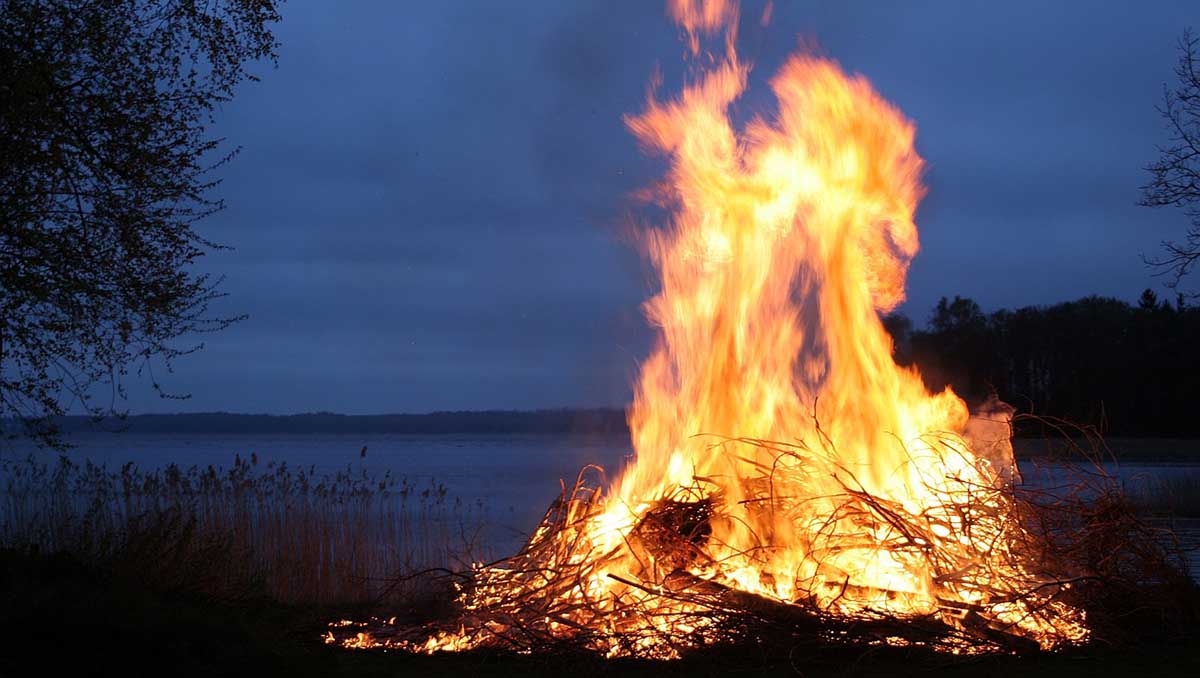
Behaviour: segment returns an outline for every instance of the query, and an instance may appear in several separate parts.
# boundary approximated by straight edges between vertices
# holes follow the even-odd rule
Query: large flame
[[[913,149],[914,125],[875,92],[863,77],[849,77],[831,60],[794,56],[771,82],[779,107],[773,119],[753,119],[740,134],[731,124],[727,109],[745,88],[747,71],[732,50],[674,103],[654,104],[629,124],[640,140],[674,159],[665,196],[676,209],[667,229],[649,235],[650,254],[661,275],[662,291],[645,305],[650,319],[662,331],[658,346],[643,366],[630,421],[637,460],[621,477],[616,494],[624,507],[692,485],[697,476],[716,480],[727,520],[716,529],[713,540],[729,553],[754,552],[743,565],[753,589],[768,574],[773,592],[787,599],[820,580],[808,533],[836,513],[833,501],[847,482],[874,495],[900,502],[913,513],[944,503],[945,481],[964,474],[990,486],[994,469],[977,468],[971,456],[941,454],[944,443],[965,433],[969,415],[963,401],[950,391],[929,395],[917,371],[897,366],[879,315],[903,301],[906,268],[919,247],[913,214],[924,191],[920,181],[922,161]],[[797,511],[782,515],[754,510],[745,480],[776,463],[777,451],[760,447],[717,445],[697,432],[778,441],[819,441],[833,455],[823,472],[808,472],[794,488]],[[931,606],[929,572],[912,572],[864,533],[860,545],[819,561],[889,590],[921,592],[910,604]],[[684,26],[710,26],[713,3],[700,15],[695,5],[672,3]]]
[[[859,76],[849,76],[833,61],[806,55],[793,56],[770,82],[779,109],[738,129],[730,120],[730,106],[745,90],[749,69],[734,51],[737,8],[727,2],[670,1],[670,12],[684,29],[699,71],[677,100],[655,101],[627,123],[641,143],[671,159],[669,175],[656,197],[671,208],[670,222],[646,235],[647,249],[662,285],[645,309],[661,336],[641,372],[629,418],[636,457],[598,502],[538,531],[531,544],[554,542],[534,568],[500,566],[479,570],[477,586],[462,600],[468,613],[463,628],[435,635],[422,647],[427,650],[472,648],[504,634],[522,612],[506,605],[532,590],[548,592],[537,602],[549,633],[567,636],[586,630],[600,631],[597,650],[672,655],[662,636],[694,634],[705,618],[687,616],[692,604],[662,593],[674,574],[774,601],[845,615],[942,616],[949,625],[963,625],[967,610],[995,629],[1049,646],[1086,637],[1080,613],[1037,592],[1040,582],[1014,551],[1024,536],[1004,490],[1015,475],[1005,410],[974,418],[952,390],[929,394],[916,370],[897,366],[880,315],[903,301],[907,266],[919,248],[914,213],[922,194],[922,161],[913,148],[915,126]],[[685,535],[688,548],[653,543],[656,532],[645,532],[647,516],[668,506],[702,506],[704,528]],[[709,38],[719,38],[715,54],[700,49]]]

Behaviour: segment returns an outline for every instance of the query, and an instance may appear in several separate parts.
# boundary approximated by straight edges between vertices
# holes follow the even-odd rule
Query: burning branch
[[[661,337],[643,366],[629,417],[636,459],[611,485],[578,482],[554,503],[523,549],[511,558],[475,568],[459,599],[461,614],[455,621],[420,628],[372,627],[341,642],[429,652],[493,647],[528,652],[570,647],[612,656],[670,658],[697,647],[773,636],[797,643],[913,645],[960,653],[1019,652],[1079,645],[1090,637],[1088,582],[1117,569],[1085,555],[1096,545],[1109,557],[1102,524],[1128,524],[1118,511],[1100,519],[1069,498],[1053,501],[1020,492],[1010,439],[1011,408],[995,402],[977,418],[951,390],[930,394],[917,371],[897,366],[879,315],[903,301],[906,268],[919,247],[913,216],[924,190],[913,125],[860,76],[847,75],[832,61],[804,55],[793,56],[771,83],[780,110],[737,130],[727,112],[746,86],[748,69],[734,53],[737,13],[728,3],[675,2],[671,6],[700,62],[697,76],[676,100],[651,102],[627,123],[643,144],[668,156],[672,166],[656,197],[673,212],[667,224],[644,239],[662,288],[645,306]],[[703,53],[698,40],[720,34],[723,48]],[[744,434],[733,438],[690,435],[698,430]]]

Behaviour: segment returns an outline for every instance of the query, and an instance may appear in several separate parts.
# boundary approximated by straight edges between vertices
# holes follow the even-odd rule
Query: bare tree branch
[[[1175,70],[1178,81],[1174,88],[1164,87],[1163,101],[1158,108],[1169,131],[1168,143],[1158,148],[1160,158],[1146,167],[1152,178],[1142,189],[1141,205],[1152,207],[1174,206],[1182,209],[1191,223],[1182,241],[1164,241],[1165,255],[1146,260],[1170,277],[1169,287],[1176,288],[1200,260],[1200,39],[1189,30],[1184,31],[1178,43],[1179,57]]]

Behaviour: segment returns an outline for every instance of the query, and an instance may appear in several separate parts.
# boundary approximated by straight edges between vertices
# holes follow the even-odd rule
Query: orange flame
[[[859,77],[848,77],[831,61],[805,56],[793,57],[771,83],[780,107],[774,120],[756,119],[739,135],[728,120],[727,109],[745,88],[747,71],[732,55],[688,88],[677,102],[652,104],[629,125],[643,143],[669,153],[673,160],[667,197],[677,209],[668,229],[649,235],[649,250],[661,275],[662,291],[646,304],[647,314],[663,333],[657,348],[644,365],[630,420],[637,460],[619,480],[617,495],[626,506],[669,494],[672,488],[691,485],[696,477],[731,479],[720,484],[725,508],[736,518],[715,538],[734,553],[769,544],[767,564],[745,565],[783,586],[799,568],[806,580],[805,525],[834,511],[821,497],[838,495],[845,478],[871,494],[902,502],[915,513],[943,499],[929,485],[950,474],[979,469],[947,469],[930,448],[965,432],[969,417],[965,404],[950,391],[930,396],[917,373],[893,363],[891,342],[878,316],[903,301],[906,266],[919,248],[913,214],[923,191],[920,181],[922,162],[913,149],[914,126]],[[744,488],[737,482],[776,462],[771,449],[733,450],[693,436],[698,432],[783,441],[823,439],[837,457],[829,478],[810,474],[799,489],[811,498],[809,516],[768,517],[746,508]],[[867,570],[906,580],[901,589],[929,590],[925,575],[892,563],[889,552],[867,550],[837,558],[845,572]]]
[[[462,602],[468,613],[482,612],[531,587],[545,587],[553,597],[581,603],[544,622],[553,634],[602,627],[617,639],[596,648],[611,655],[638,652],[670,657],[675,650],[638,631],[648,623],[660,630],[694,633],[703,620],[676,621],[689,603],[658,594],[672,569],[684,568],[691,577],[786,604],[801,602],[837,614],[942,615],[957,625],[952,611],[973,610],[994,625],[1046,647],[1087,637],[1081,613],[1051,598],[1023,599],[1018,593],[1039,587],[1015,550],[1023,534],[1003,490],[1015,476],[1006,409],[998,406],[986,417],[971,418],[964,402],[949,389],[931,395],[915,370],[897,366],[880,315],[903,302],[906,271],[919,246],[913,214],[922,195],[922,161],[913,148],[915,126],[859,76],[848,76],[832,61],[805,55],[791,57],[771,82],[779,110],[735,129],[728,108],[745,90],[749,70],[733,49],[738,10],[732,3],[670,0],[669,11],[687,33],[692,54],[700,56],[700,41],[724,31],[724,47],[674,101],[653,101],[627,124],[642,144],[671,158],[668,180],[659,197],[673,209],[670,222],[644,240],[662,288],[644,307],[661,336],[642,368],[629,419],[637,459],[617,478],[599,508],[552,534],[544,524],[531,543],[548,537],[583,545],[554,554],[544,571],[577,570],[578,578],[560,587],[550,576],[494,567],[478,571],[479,584]],[[633,532],[655,505],[682,499],[707,501],[712,511],[698,557],[681,561],[636,547]],[[476,619],[477,629],[444,632],[413,648],[426,651],[473,648],[507,628],[507,622]],[[603,616],[631,600],[642,607],[637,617]]]

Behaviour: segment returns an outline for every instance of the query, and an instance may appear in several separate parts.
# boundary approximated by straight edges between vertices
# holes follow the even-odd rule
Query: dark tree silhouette
[[[1147,289],[1134,304],[1111,298],[1092,296],[1048,306],[1033,306],[984,314],[973,300],[956,297],[939,301],[924,329],[914,329],[902,319],[890,315],[885,325],[896,339],[896,359],[903,364],[917,364],[928,386],[935,391],[950,385],[971,404],[978,404],[994,393],[1023,412],[1060,417],[1116,435],[1200,435],[1200,418],[1195,417],[1195,403],[1200,401],[1200,327],[1200,307],[1188,307],[1179,296],[1172,305]]]
[[[187,336],[223,328],[238,318],[213,316],[208,310],[219,282],[193,270],[195,261],[216,246],[193,230],[196,221],[224,207],[211,193],[217,182],[211,171],[234,155],[206,130],[218,105],[231,99],[237,85],[255,77],[246,69],[256,62],[275,60],[277,43],[270,26],[280,19],[274,0],[0,0],[0,373],[0,418],[17,419],[42,444],[61,445],[53,417],[79,407],[95,415],[112,413],[123,396],[122,379],[130,369],[148,372],[155,389],[154,362],[169,370],[172,359],[201,347]]]
[[[1171,275],[1170,286],[1175,287],[1200,259],[1200,39],[1189,30],[1185,30],[1179,41],[1179,58],[1175,70],[1179,82],[1173,87],[1166,87],[1159,110],[1166,122],[1170,135],[1167,145],[1159,147],[1159,159],[1146,167],[1153,177],[1144,187],[1140,204],[1151,207],[1174,206],[1182,208],[1191,222],[1183,241],[1164,241],[1165,256],[1149,261]]]
[[[899,361],[906,365],[910,361],[913,326],[911,320],[906,316],[896,311],[883,316],[882,321],[885,329],[893,339],[893,351]]]
[[[924,377],[932,388],[939,389],[952,384],[956,391],[970,402],[981,402],[993,393],[993,372],[999,361],[995,351],[994,338],[989,331],[989,320],[974,300],[955,296],[952,301],[941,297],[929,319],[928,331],[915,332],[910,335],[911,359],[920,364]]]

